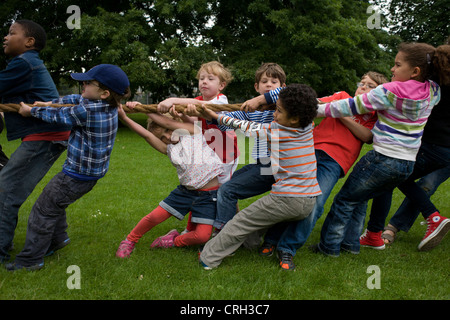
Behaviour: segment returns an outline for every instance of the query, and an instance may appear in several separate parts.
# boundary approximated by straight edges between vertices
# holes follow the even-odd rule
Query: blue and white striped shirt
[[[266,110],[264,111],[247,112],[239,111],[230,112],[223,114],[225,115],[237,119],[250,121],[258,123],[271,123],[273,120],[273,116],[274,110]],[[255,143],[253,147],[252,153],[252,157],[256,160],[262,158],[270,158],[270,151],[268,150],[267,139],[259,139],[259,137],[255,137]],[[218,128],[222,131],[230,130],[230,128],[226,126],[222,125],[218,125]]]
[[[117,107],[113,107],[103,100],[89,100],[84,98],[79,95],[69,95],[62,98],[53,100],[52,103],[65,104],[73,104],[76,106],[55,108],[49,107],[34,107],[31,112],[32,116],[43,120],[50,123],[67,124],[72,126],[72,130],[68,141],[67,158],[63,166],[63,172],[75,178],[83,180],[93,180],[98,179],[104,176],[108,170],[110,157],[114,143],[118,127],[118,112]]]

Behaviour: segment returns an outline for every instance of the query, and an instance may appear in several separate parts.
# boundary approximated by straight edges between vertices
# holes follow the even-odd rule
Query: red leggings
[[[171,217],[172,215],[167,211],[160,206],[159,206],[151,212],[140,221],[130,233],[127,237],[127,240],[135,242],[139,241],[141,237],[155,226],[161,223]],[[194,224],[190,228],[194,228],[187,233],[176,237],[174,242],[176,247],[181,247],[190,245],[194,245],[206,243],[209,239],[211,235],[212,229],[212,225],[200,224]]]

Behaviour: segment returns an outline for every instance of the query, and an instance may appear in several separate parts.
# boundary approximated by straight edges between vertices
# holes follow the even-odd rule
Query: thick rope
[[[157,104],[145,105],[139,104],[141,105],[136,105],[133,109],[129,108],[124,105],[123,106],[124,111],[128,113],[156,113],[157,108]],[[205,104],[209,109],[216,112],[223,111],[239,111],[242,104]],[[17,112],[20,108],[20,104],[0,104],[0,112]],[[176,112],[183,112],[187,106],[185,105],[175,105]],[[61,104],[52,104],[51,107],[69,107],[75,105]],[[200,105],[196,105],[198,111],[200,111]]]

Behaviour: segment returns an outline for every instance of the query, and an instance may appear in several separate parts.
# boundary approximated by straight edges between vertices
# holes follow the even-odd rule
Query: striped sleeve
[[[264,94],[267,104],[275,104],[278,99],[279,93],[285,88],[283,87],[279,87]]]
[[[278,196],[293,197],[314,197],[320,195],[321,191],[317,179],[317,167],[312,130],[312,124],[304,129],[296,128],[290,128],[284,127],[274,122],[270,132],[271,159],[272,165],[272,170],[275,179],[275,183],[272,187],[271,194]]]

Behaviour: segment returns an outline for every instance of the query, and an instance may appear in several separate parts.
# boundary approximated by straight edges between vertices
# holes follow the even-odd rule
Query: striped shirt
[[[66,96],[62,98],[53,100],[53,103],[64,104],[76,104],[72,107],[62,107],[58,108],[46,107],[34,107],[31,111],[32,116],[43,120],[50,123],[65,124],[73,126],[68,142],[67,157],[63,167],[63,172],[75,178],[82,180],[93,180],[98,179],[104,176],[108,170],[110,157],[117,131],[118,125],[118,110],[102,100],[89,100],[75,94]]]
[[[351,98],[337,101],[319,106],[318,115],[336,118],[377,111],[378,119],[372,131],[373,135],[373,146],[374,150],[384,155],[394,158],[415,161],[417,153],[420,147],[424,128],[434,105],[440,101],[440,87],[433,81],[420,82],[413,80],[403,82],[393,82],[381,85],[367,93]]]
[[[271,123],[273,120],[273,116],[274,110],[267,110],[263,111],[247,112],[239,111],[229,112],[225,114],[230,117],[242,120],[246,120],[254,122],[263,123]],[[262,158],[270,158],[270,153],[268,150],[267,139],[260,139],[257,137],[255,137],[255,143],[253,147],[252,153],[252,157],[256,160]],[[218,127],[221,131],[229,130],[229,128],[220,124]]]
[[[272,172],[276,182],[272,185],[271,194],[276,196],[291,197],[314,197],[320,195],[321,191],[316,178],[317,170],[313,139],[312,129],[312,124],[304,128],[295,128],[285,127],[275,122],[268,124],[264,124],[241,120],[233,118],[223,115],[219,115],[218,122],[221,125],[225,125],[236,129],[240,129],[251,136],[267,140],[270,152]]]

